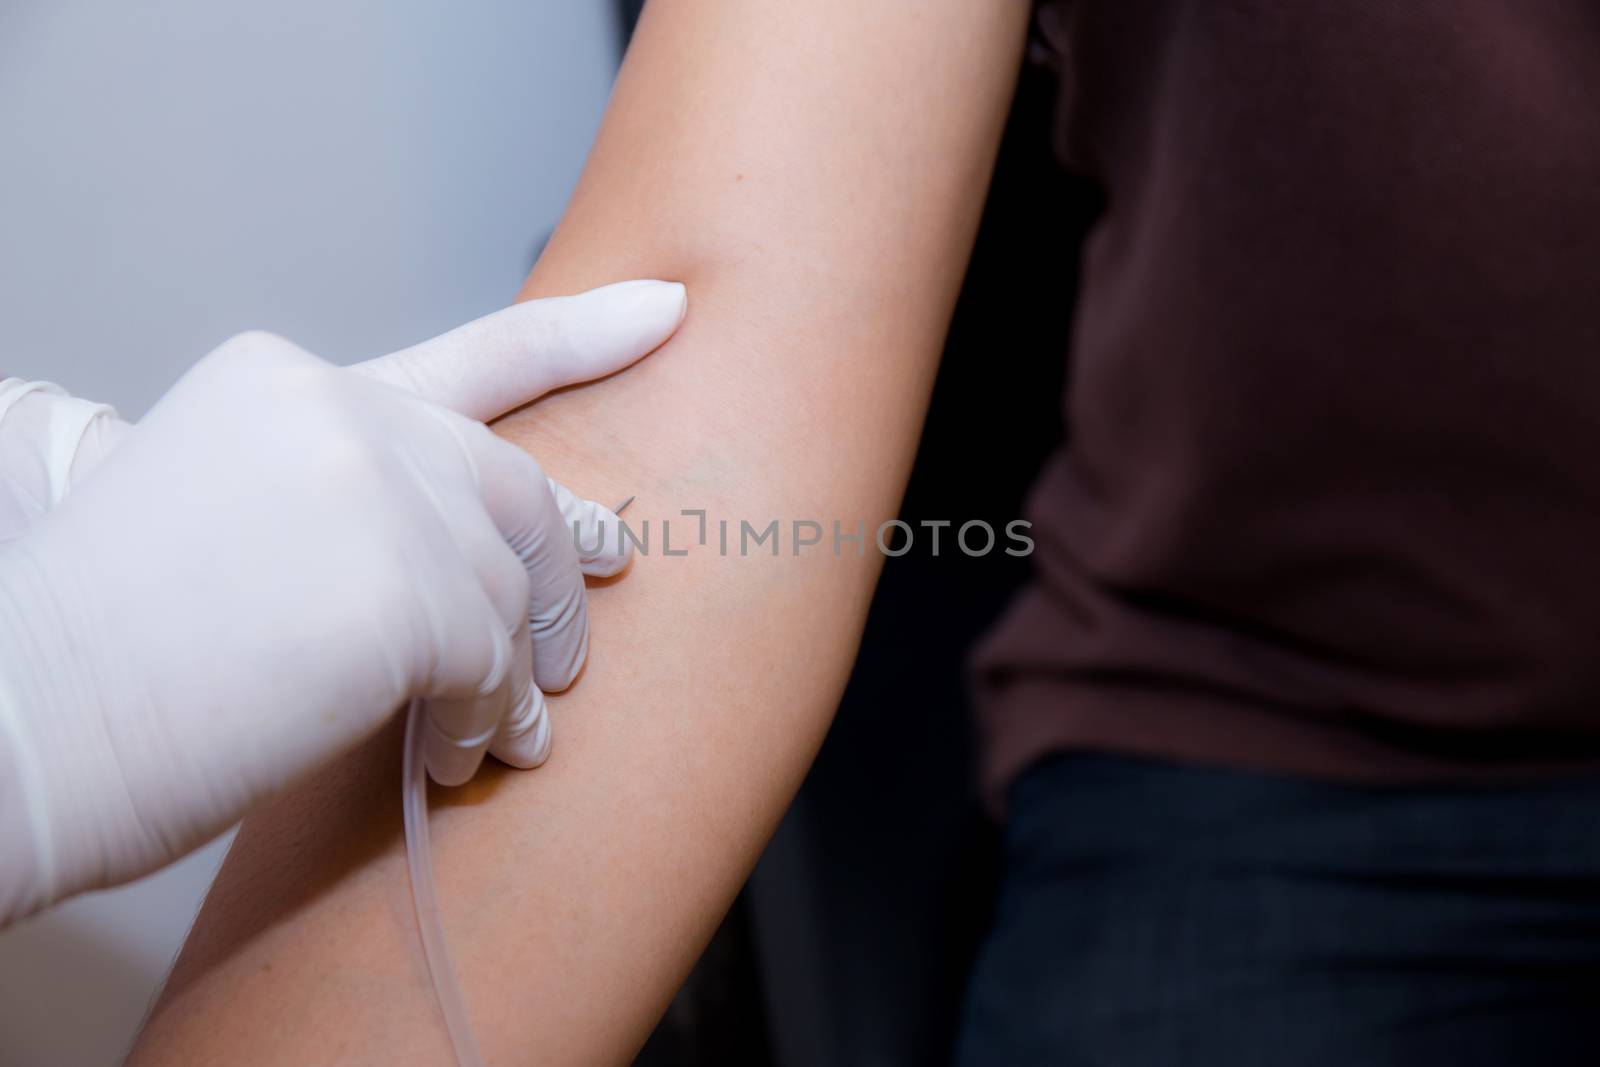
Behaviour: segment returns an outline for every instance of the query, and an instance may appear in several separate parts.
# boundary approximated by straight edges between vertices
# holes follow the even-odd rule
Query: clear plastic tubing
[[[413,700],[408,710],[404,746],[402,784],[406,848],[414,908],[427,966],[444,1021],[459,1067],[485,1067],[474,1035],[451,959],[438,906],[430,844],[427,805],[428,780],[423,750],[426,722],[420,701]]]

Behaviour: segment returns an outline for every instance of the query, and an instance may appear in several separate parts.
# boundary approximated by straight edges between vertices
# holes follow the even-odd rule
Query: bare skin
[[[626,575],[591,590],[592,646],[586,674],[553,704],[554,755],[534,773],[490,767],[468,788],[432,794],[440,894],[467,1000],[489,1063],[628,1063],[699,953],[792,797],[829,723],[854,653],[879,566],[870,532],[898,506],[950,310],[961,279],[1023,43],[1026,0],[651,0],[581,185],[523,297],[569,292],[628,276],[684,280],[690,291],[690,318],[664,349],[618,377],[556,396],[497,425],[576,491],[607,501],[638,495],[627,516],[637,529],[650,519],[652,548]],[[398,730],[248,819],[129,1063],[449,1063],[413,925],[399,832]],[[780,520],[780,554],[739,555],[738,522]],[[790,520],[820,520],[824,543],[792,556]],[[832,520],[848,534],[864,521],[867,553],[832,552]],[[711,535],[703,548],[684,508],[707,509]],[[733,523],[730,555],[718,554],[718,518]],[[671,521],[672,547],[688,556],[662,555],[662,519]]]

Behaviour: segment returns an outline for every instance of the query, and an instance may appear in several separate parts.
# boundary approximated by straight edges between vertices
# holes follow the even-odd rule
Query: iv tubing
[[[404,746],[402,782],[406,849],[414,908],[427,966],[437,999],[459,1067],[483,1067],[484,1062],[472,1029],[448,948],[438,906],[430,844],[427,805],[428,778],[423,751],[426,723],[421,701],[413,699],[408,710]]]

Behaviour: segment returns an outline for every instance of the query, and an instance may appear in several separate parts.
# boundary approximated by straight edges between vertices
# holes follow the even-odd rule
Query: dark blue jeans
[[[960,1067],[1131,1067],[1187,1065],[1342,1067],[1596,1064],[1600,1062],[1600,774],[1485,788],[1371,789],[1086,754],[1052,759],[1027,774],[1012,791],[1004,880],[993,923],[970,982],[957,1061]]]

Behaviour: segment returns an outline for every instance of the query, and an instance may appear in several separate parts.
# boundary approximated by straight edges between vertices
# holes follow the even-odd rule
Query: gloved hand
[[[550,484],[535,461],[479,423],[560,386],[617,371],[657,346],[677,328],[686,304],[681,285],[634,281],[573,297],[523,303],[418,346],[353,368],[337,368],[270,334],[241,334],[203,358],[133,427],[44,391],[28,393],[3,417],[36,434],[31,451],[0,421],[0,470],[21,535],[0,546],[0,924],[74,892],[127,880],[177,858],[235,822],[251,804],[370,736],[412,696],[427,699],[429,772],[444,785],[467,781],[487,750],[513,766],[537,766],[551,742],[541,689],[562,690],[584,663],[588,633],[582,572],[613,574],[627,563],[611,511]],[[598,553],[580,562],[576,542],[593,547],[600,522],[610,531]]]

